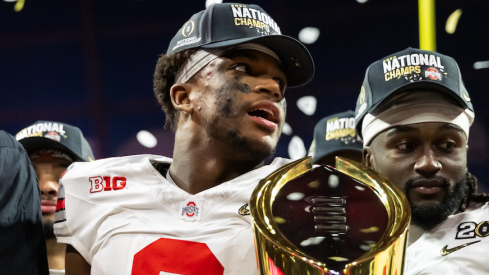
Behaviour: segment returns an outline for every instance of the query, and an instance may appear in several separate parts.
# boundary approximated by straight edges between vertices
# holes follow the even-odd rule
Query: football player
[[[362,134],[364,142],[364,163],[385,176],[404,192],[411,206],[412,224],[410,230],[406,260],[406,274],[487,274],[489,270],[487,263],[486,252],[489,247],[489,222],[489,208],[487,195],[476,193],[477,179],[467,170],[467,157],[469,130],[474,120],[474,113],[472,103],[468,93],[463,84],[458,66],[454,59],[440,53],[410,48],[390,55],[372,64],[368,69],[357,102],[356,114],[357,132]],[[465,211],[470,202],[481,203],[475,210]]]
[[[64,274],[66,245],[62,243],[58,243],[54,234],[53,227],[55,219],[55,211],[58,200],[59,190],[59,180],[69,165],[76,161],[87,162],[93,160],[94,158],[91,148],[80,129],[71,125],[64,123],[52,121],[38,121],[33,124],[23,129],[17,133],[16,138],[25,148],[34,167],[39,183],[41,194],[41,202],[42,220],[46,241],[49,269],[50,275],[60,274]]]
[[[89,163],[75,163],[61,180],[60,201],[56,218],[55,231],[59,242],[67,243],[66,274],[238,274],[258,274],[250,216],[246,208],[253,190],[261,179],[289,161],[278,157],[269,165],[263,165],[264,159],[273,154],[285,120],[285,88],[304,85],[311,80],[314,70],[313,62],[305,46],[293,38],[282,35],[277,23],[257,5],[223,3],[212,5],[187,20],[170,43],[167,52],[158,59],[154,76],[154,92],[166,116],[166,125],[176,132],[173,159],[155,155],[141,155],[107,159]]]

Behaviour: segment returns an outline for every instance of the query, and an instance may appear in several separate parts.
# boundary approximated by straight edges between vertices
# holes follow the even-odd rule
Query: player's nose
[[[57,198],[58,190],[58,182],[52,179],[39,178],[39,185],[41,193],[41,196],[45,197],[50,196],[56,196]]]
[[[435,153],[431,148],[425,148],[422,153],[422,154],[418,159],[415,164],[414,168],[416,172],[426,177],[434,176],[439,171],[442,169],[442,165]]]
[[[268,75],[263,75],[258,78],[257,83],[255,87],[255,91],[259,93],[265,93],[269,95],[275,100],[278,102],[282,100],[284,96],[280,82],[280,81]]]

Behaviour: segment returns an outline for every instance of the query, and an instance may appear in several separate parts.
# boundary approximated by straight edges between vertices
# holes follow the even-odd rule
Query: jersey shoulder
[[[116,171],[124,173],[128,173],[135,172],[133,170],[145,165],[151,160],[155,160],[159,162],[171,164],[173,159],[156,155],[149,155],[145,154],[143,155],[136,155],[103,159],[98,160],[91,162],[75,162],[69,166],[66,173],[62,178],[64,182],[70,181],[79,177],[85,177],[93,175],[97,175],[103,173],[109,173],[112,171]]]
[[[470,209],[460,213],[453,215],[449,216],[447,220],[443,223],[444,224],[438,228],[441,230],[445,230],[449,228],[453,228],[458,226],[460,224],[466,222],[479,222],[487,220],[487,217],[489,217],[489,203],[486,203],[481,206],[474,209]]]
[[[154,160],[160,163],[166,163],[171,164],[172,159],[155,155],[133,155],[135,156],[118,157],[99,160],[91,162],[75,162],[70,166],[60,180],[60,197],[71,194],[81,198],[86,198],[90,200],[94,198],[91,194],[107,191],[126,189],[126,184],[134,187],[139,186],[143,186],[151,182],[155,182],[165,180],[153,166],[150,161]]]

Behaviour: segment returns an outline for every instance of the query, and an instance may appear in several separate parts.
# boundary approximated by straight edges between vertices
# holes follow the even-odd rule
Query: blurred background
[[[22,129],[38,120],[49,120],[65,122],[80,127],[94,149],[96,158],[146,153],[172,156],[174,135],[163,128],[165,118],[152,92],[152,76],[158,55],[166,51],[169,42],[179,28],[195,13],[204,9],[211,1],[199,0],[166,1],[162,0],[0,0],[0,128],[14,135]],[[322,118],[330,114],[354,108],[366,69],[372,62],[408,47],[419,47],[418,1],[358,0],[292,1],[259,0],[246,3],[258,4],[277,22],[284,34],[300,39],[305,43],[315,60],[316,76],[308,86],[287,90],[288,111],[284,131],[277,148],[277,156],[295,158],[305,156],[312,141],[314,125]],[[489,99],[489,0],[446,0],[436,2],[436,31],[437,51],[455,58],[460,67],[465,84],[474,105],[476,118],[471,130],[469,154],[469,168],[485,186],[489,186],[488,160],[489,108],[485,106]]]

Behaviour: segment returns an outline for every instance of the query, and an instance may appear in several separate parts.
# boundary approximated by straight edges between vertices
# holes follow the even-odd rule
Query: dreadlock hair
[[[162,54],[159,58],[156,65],[153,81],[153,87],[154,93],[166,116],[165,128],[170,128],[174,133],[176,130],[179,114],[172,104],[170,94],[170,90],[175,81],[175,76],[178,71],[197,50],[197,47],[192,49],[188,49],[171,55]]]
[[[469,190],[466,196],[462,201],[459,208],[459,212],[464,212],[470,202],[480,203],[489,202],[489,194],[480,193],[476,193],[477,189],[477,178],[467,171],[466,175],[465,173],[466,183],[469,188]]]

